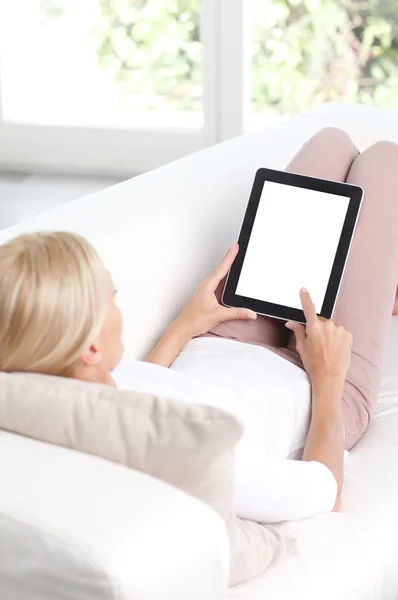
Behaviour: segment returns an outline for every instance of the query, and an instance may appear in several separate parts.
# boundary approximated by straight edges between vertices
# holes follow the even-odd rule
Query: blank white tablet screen
[[[306,287],[310,293],[318,314],[321,310],[349,204],[349,198],[332,194],[285,185],[273,182],[265,182],[236,291],[238,295],[295,308],[301,309],[299,294],[300,288]]]

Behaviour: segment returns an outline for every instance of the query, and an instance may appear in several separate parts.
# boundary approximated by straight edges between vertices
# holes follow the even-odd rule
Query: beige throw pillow
[[[234,511],[234,448],[242,433],[242,427],[232,415],[208,406],[185,404],[147,394],[121,390],[104,385],[43,375],[19,373],[0,373],[0,428],[39,440],[97,456],[144,472],[177,486],[212,506],[225,520],[229,533],[231,549],[231,565],[230,584],[234,585],[258,575],[293,552],[295,545],[291,538],[274,527],[266,526],[236,518]]]

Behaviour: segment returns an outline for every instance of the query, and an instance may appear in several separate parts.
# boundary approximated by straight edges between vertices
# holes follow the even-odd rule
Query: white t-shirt
[[[239,516],[260,522],[274,522],[299,519],[331,511],[336,500],[337,484],[332,472],[324,464],[291,459],[301,455],[309,428],[311,405],[311,390],[307,375],[304,371],[265,348],[221,338],[199,338],[190,341],[183,349],[170,369],[147,363],[123,359],[113,374],[117,387],[152,393],[173,398],[181,402],[211,405],[232,412],[244,425],[244,433],[236,448],[236,509]]]

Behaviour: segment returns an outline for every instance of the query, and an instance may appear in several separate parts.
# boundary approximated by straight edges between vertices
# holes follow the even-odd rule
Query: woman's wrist
[[[314,376],[310,378],[311,382],[313,401],[316,401],[326,399],[330,402],[334,400],[341,401],[345,380],[340,374],[336,375],[330,375],[325,374]]]
[[[181,344],[181,348],[187,343],[194,337],[193,331],[190,323],[180,315],[168,328],[165,335],[170,336]]]
[[[146,361],[160,365],[168,368],[175,360],[183,347],[192,337],[189,331],[189,329],[182,320],[177,319],[176,321],[171,324],[153,351],[147,356]]]

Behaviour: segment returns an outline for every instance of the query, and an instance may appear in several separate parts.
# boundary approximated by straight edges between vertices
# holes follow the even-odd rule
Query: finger
[[[239,247],[236,242],[227,252],[217,267],[216,267],[211,276],[210,279],[217,284],[226,276],[236,257],[239,251]]]
[[[318,321],[318,316],[310,295],[308,291],[304,287],[300,291],[300,298],[304,314],[306,319],[307,325],[311,325]]]
[[[297,344],[299,344],[303,342],[306,338],[306,334],[305,327],[302,325],[298,323],[288,321],[290,322],[285,323],[285,327],[289,329],[294,333],[296,340]]]
[[[254,320],[257,318],[257,314],[253,311],[249,309],[241,308],[224,308],[220,313],[219,317],[219,321],[222,322],[233,320]]]
[[[209,278],[209,281],[214,289],[215,289],[222,279],[226,276],[234,261],[239,251],[239,247],[236,242],[226,254]]]
[[[318,320],[324,323],[332,324],[337,327],[340,325],[333,319],[328,319],[321,316],[318,316]]]

